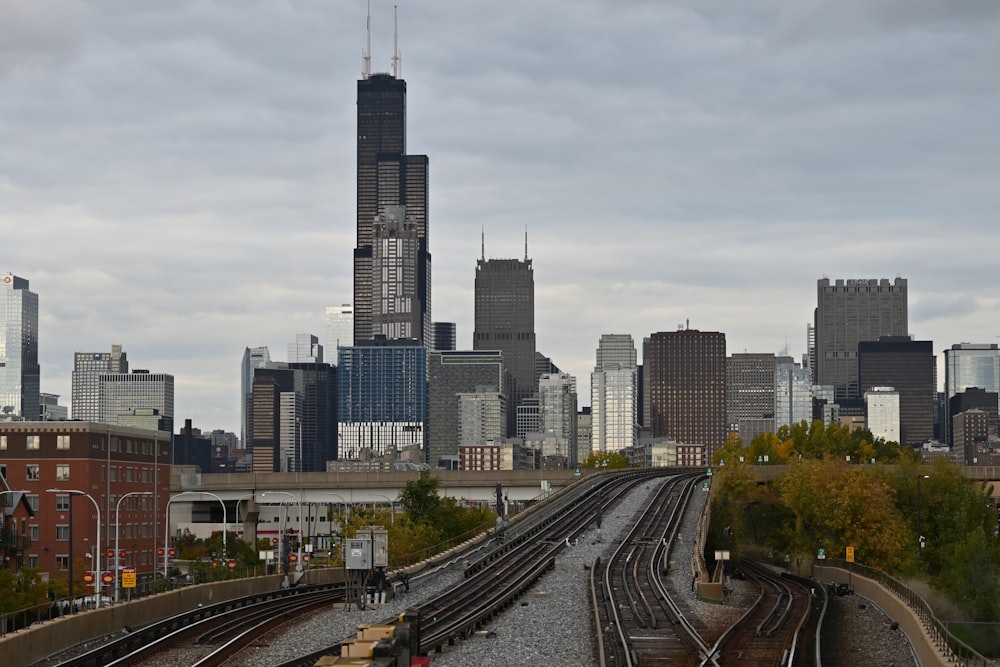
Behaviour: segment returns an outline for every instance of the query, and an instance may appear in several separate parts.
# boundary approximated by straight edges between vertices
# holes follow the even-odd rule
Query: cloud
[[[34,0],[27,2],[20,0],[0,0],[0,78],[16,73],[64,64],[77,54],[87,40],[92,13],[84,2],[77,0]]]

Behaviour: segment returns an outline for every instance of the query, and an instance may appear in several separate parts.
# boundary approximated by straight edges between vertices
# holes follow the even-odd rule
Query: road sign
[[[132,566],[122,567],[122,588],[135,588],[137,583],[136,568]]]
[[[83,583],[90,585],[94,583],[95,579],[94,574],[88,572],[83,575],[82,579]]]
[[[104,584],[110,584],[114,582],[114,575],[109,572],[103,574],[101,579]]]
[[[846,562],[854,562],[854,546],[846,546]]]

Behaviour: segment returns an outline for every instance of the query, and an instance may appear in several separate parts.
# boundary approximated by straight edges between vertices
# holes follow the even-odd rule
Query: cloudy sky
[[[537,347],[577,379],[581,406],[589,403],[589,375],[601,333],[631,333],[635,339],[688,322],[693,329],[725,331],[729,352],[803,352],[819,278],[908,278],[911,333],[942,350],[956,342],[997,342],[1000,334],[1000,224],[1000,4],[993,0],[722,0],[421,2],[399,2],[399,46],[408,92],[408,152],[430,155],[434,319],[458,322],[459,347],[471,347],[474,272],[483,229],[489,257],[522,257],[526,226],[535,269]],[[42,389],[69,403],[73,351],[108,351],[121,341],[133,366],[176,377],[176,418],[206,429],[239,430],[239,364],[245,346],[267,345],[278,361],[297,332],[323,334],[323,308],[350,301],[355,197],[355,96],[365,38],[364,0],[0,0],[0,270],[27,278],[40,297]],[[392,3],[372,0],[372,69],[388,72],[392,53]]]

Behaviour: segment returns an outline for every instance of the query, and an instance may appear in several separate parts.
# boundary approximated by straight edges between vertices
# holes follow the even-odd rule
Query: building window
[[[59,571],[67,571],[69,566],[69,555],[56,555],[56,566]]]
[[[35,525],[31,525],[33,526],[29,526],[29,538],[33,543],[38,541],[40,533],[39,532],[39,526]]]
[[[40,481],[40,466],[37,464],[26,464],[25,481]]]
[[[68,511],[70,507],[70,495],[56,495],[56,507],[57,511]]]
[[[6,450],[7,448],[7,436],[5,435],[0,435],[0,450]]]
[[[39,559],[38,555],[33,554],[28,556],[28,567],[33,568],[38,568]]]
[[[67,433],[63,435],[57,435],[57,450],[70,450],[70,437]]]
[[[66,481],[70,479],[70,464],[56,464],[56,481]]]
[[[26,449],[31,450],[39,450],[39,436],[35,435],[27,435],[26,438]]]
[[[39,509],[39,496],[35,494],[27,495],[26,494],[26,498],[32,510],[37,512]]]
[[[69,534],[70,530],[68,525],[56,525],[56,541],[69,541]]]

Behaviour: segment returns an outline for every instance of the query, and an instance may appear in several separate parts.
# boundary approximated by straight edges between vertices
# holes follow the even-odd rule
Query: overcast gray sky
[[[487,257],[522,257],[526,225],[535,269],[537,347],[577,379],[581,405],[589,404],[589,376],[601,333],[630,333],[637,340],[689,320],[692,328],[726,332],[728,351],[803,353],[819,277],[909,278],[911,333],[942,350],[956,342],[998,342],[1000,319],[997,269],[1000,199],[1000,4],[994,0],[712,0],[493,2],[398,2],[402,74],[408,83],[408,152],[430,155],[433,318],[458,323],[459,347],[471,347],[475,264],[485,228]],[[323,334],[323,308],[350,301],[355,197],[355,100],[365,38],[365,2],[340,0],[0,0],[0,271],[22,275],[40,297],[42,389],[69,403],[73,351],[104,351],[121,341],[133,366],[176,377],[176,420],[192,418],[199,428],[239,430],[239,364],[245,346],[267,345],[278,361],[297,332]],[[392,3],[372,1],[372,69],[389,72],[392,52]]]

